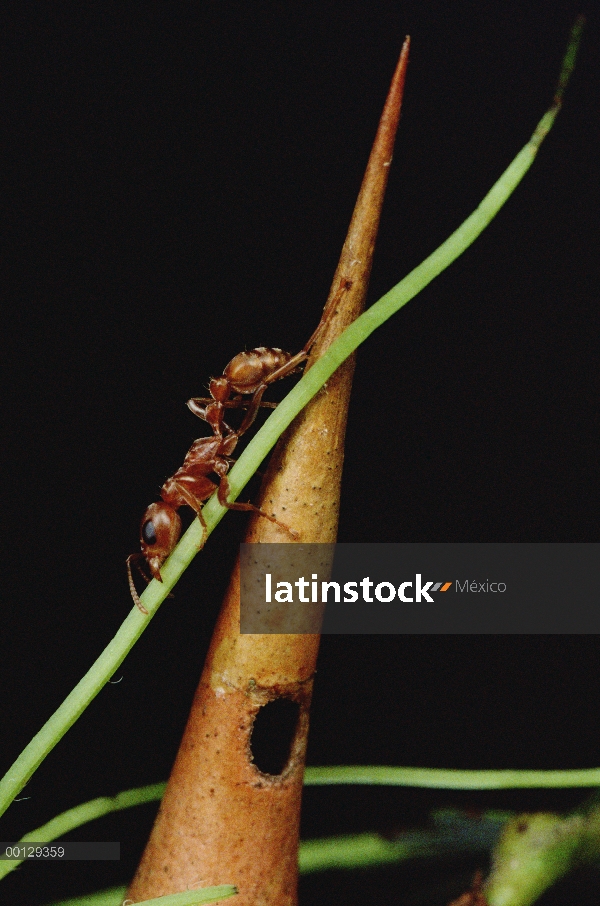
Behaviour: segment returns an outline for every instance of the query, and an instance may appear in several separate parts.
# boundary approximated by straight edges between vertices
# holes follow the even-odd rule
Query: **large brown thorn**
[[[185,733],[151,837],[127,896],[134,902],[188,889],[201,877],[203,886],[231,882],[239,888],[235,906],[292,906],[296,903],[300,809],[311,694],[319,641],[319,635],[240,635],[240,576],[237,564],[217,624]],[[346,362],[329,381],[326,391],[319,394],[294,422],[274,452],[263,486],[260,508],[281,517],[300,534],[300,542],[334,542],[336,537],[346,418],[354,363]],[[324,315],[325,322],[314,343],[308,363],[317,358],[364,307],[378,225],[398,123],[408,55],[407,38],[395,72]],[[296,703],[299,709],[288,760],[280,775],[262,773],[252,760],[252,727],[258,711],[279,698]],[[295,545],[288,533],[265,519],[252,518],[246,540],[253,542],[288,542],[299,559],[304,547]]]

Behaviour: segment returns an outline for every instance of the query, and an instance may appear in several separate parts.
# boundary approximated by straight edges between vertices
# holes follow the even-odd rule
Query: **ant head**
[[[231,394],[230,383],[226,377],[223,376],[218,378],[211,378],[209,386],[209,391],[212,397],[218,402],[222,403],[227,401]]]
[[[153,577],[162,582],[160,567],[173,550],[181,534],[181,520],[175,509],[167,503],[160,501],[149,506],[142,517],[140,532],[141,551],[147,562]]]

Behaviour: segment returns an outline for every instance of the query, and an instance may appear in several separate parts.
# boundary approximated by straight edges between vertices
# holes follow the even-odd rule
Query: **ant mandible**
[[[211,437],[197,439],[190,448],[181,467],[161,487],[161,500],[148,506],[142,518],[140,529],[141,553],[130,555],[127,560],[128,579],[132,598],[139,609],[144,613],[149,613],[142,604],[134,585],[130,563],[135,562],[146,581],[151,581],[137,561],[145,559],[153,578],[162,581],[160,568],[175,547],[181,534],[182,522],[177,510],[184,505],[190,506],[195,512],[203,528],[202,548],[206,539],[207,527],[202,512],[202,505],[217,489],[219,502],[230,509],[255,512],[279,526],[295,538],[298,534],[276,518],[250,503],[228,502],[229,486],[227,474],[232,461],[231,454],[238,443],[239,432],[231,431],[225,435],[217,434]],[[220,480],[218,485],[210,478],[210,474],[216,475]]]

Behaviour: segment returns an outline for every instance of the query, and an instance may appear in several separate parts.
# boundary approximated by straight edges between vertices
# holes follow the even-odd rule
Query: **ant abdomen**
[[[259,347],[254,349],[241,352],[232,359],[224,370],[224,376],[232,391],[244,394],[254,393],[267,377],[273,374],[288,363],[291,359],[292,355],[278,348]]]

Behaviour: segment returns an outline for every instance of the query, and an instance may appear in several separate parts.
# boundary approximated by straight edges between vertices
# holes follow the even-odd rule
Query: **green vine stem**
[[[164,782],[121,792],[113,797],[101,797],[88,801],[63,812],[41,826],[24,835],[19,843],[48,843],[62,839],[70,832],[96,819],[131,807],[161,800],[166,786]],[[0,860],[0,880],[18,867],[24,860]]]
[[[201,904],[217,902],[229,898],[239,891],[232,885],[222,885],[214,887],[187,891],[149,900],[140,901],[136,906],[201,906]],[[63,901],[62,906],[86,906],[120,906],[123,902],[123,896],[126,891],[118,887],[86,897],[79,897],[73,900]],[[58,902],[55,906],[61,906]]]
[[[365,833],[305,841],[301,844],[299,856],[300,873],[304,874],[333,869],[354,869],[381,866],[421,858],[436,858],[469,854],[492,854],[492,870],[483,890],[489,906],[531,906],[547,888],[575,868],[597,864],[600,847],[600,809],[594,805],[564,816],[548,813],[513,815],[491,812],[475,817],[453,810],[433,812],[430,829],[402,832],[394,839],[387,839],[376,833]],[[53,904],[60,906],[119,906],[127,889],[115,888]],[[195,903],[215,901],[217,891],[227,888],[213,888],[202,892],[207,898],[183,900],[167,897],[145,902],[145,906],[190,906]]]
[[[392,841],[372,832],[302,842],[299,855],[299,869],[303,874],[335,868],[351,869],[394,863],[416,858],[439,857],[464,853],[493,853],[491,874],[486,883],[486,895],[491,906],[529,906],[548,886],[574,868],[597,863],[600,847],[600,810],[597,794],[567,816],[545,813],[522,815],[493,811],[473,817],[451,808],[433,812],[429,829],[403,832]],[[408,785],[421,786],[443,785],[422,782],[427,776],[458,775],[464,780],[461,789],[493,788],[477,783],[482,776],[513,774],[531,780],[530,786],[549,786],[547,775],[563,776],[572,772],[435,771],[428,769],[340,766],[307,769],[307,785],[324,783]],[[160,783],[85,802],[65,812],[24,836],[20,842],[49,843],[95,819],[133,806],[161,799],[166,784]],[[84,898],[88,906],[117,906],[127,888],[114,888]],[[0,878],[14,870],[21,861],[0,861]],[[70,906],[84,902],[77,898],[54,906]]]
[[[305,785],[382,785],[439,789],[472,790],[512,789],[589,788],[600,786],[600,768],[564,770],[523,770],[511,769],[469,770],[382,766],[334,766],[330,767],[310,767],[305,770]]]
[[[511,813],[490,812],[475,821],[455,810],[442,810],[432,813],[432,829],[401,833],[393,842],[374,833],[343,836],[303,842],[300,849],[299,860],[300,873],[308,873],[338,867],[348,868],[386,863],[427,856],[439,856],[446,853],[488,852],[496,842],[504,825],[512,817]],[[160,783],[123,792],[114,797],[102,797],[82,804],[64,812],[42,826],[26,834],[19,842],[47,843],[63,839],[65,835],[98,818],[138,805],[161,800],[166,784]],[[0,879],[12,872],[25,860],[0,861]]]
[[[490,906],[530,906],[549,886],[574,868],[597,864],[600,841],[600,810],[595,799],[590,804],[566,816],[545,813],[517,815],[493,811],[474,816],[450,808],[432,812],[428,829],[402,831],[393,840],[376,833],[364,833],[304,841],[299,851],[299,871],[304,875],[320,871],[365,868],[395,864],[415,859],[479,854],[492,857],[492,869],[485,885],[485,897]],[[119,906],[126,892],[126,887],[117,887],[53,904],[61,906]],[[145,902],[147,906],[154,903],[164,906],[184,906],[183,902],[164,898]],[[216,892],[214,888],[202,892],[207,898],[196,902],[211,902]]]
[[[136,906],[200,906],[205,903],[211,903],[226,899],[236,894],[237,890],[233,885],[221,885],[215,887],[193,890],[166,896],[149,900],[142,901]],[[119,906],[119,901],[115,901],[115,906]],[[84,906],[79,900],[80,906]]]
[[[329,870],[368,868],[400,863],[413,859],[458,856],[469,854],[488,854],[498,839],[504,825],[511,816],[500,813],[486,813],[475,818],[454,810],[440,810],[432,814],[429,828],[425,830],[413,830],[401,832],[393,839],[388,839],[376,833],[365,833],[332,837],[301,842],[299,856],[299,872],[303,875]],[[126,887],[115,887],[85,896],[61,901],[51,906],[120,906],[126,893]]]
[[[552,104],[540,121],[531,138],[467,220],[432,254],[346,329],[285,398],[245,449],[230,474],[231,500],[235,500],[285,429],[340,365],[368,336],[416,295],[470,246],[500,210],[531,166],[541,143],[552,126],[562,104],[563,94],[573,68],[584,21],[580,16],[573,25]],[[0,782],[0,816],[26,784],[40,764],[114,674],[161,604],[199,551],[203,533],[199,520],[194,521],[161,570],[163,582],[152,581],[141,597],[149,615],[144,615],[135,606],[113,639],[83,678],[23,751]],[[209,534],[227,511],[213,495],[202,511]]]
[[[379,766],[349,766],[307,767],[303,781],[306,786],[339,785],[363,785],[465,790],[568,788],[589,788],[600,785],[600,768],[577,770],[552,771],[516,770],[464,770]],[[34,842],[47,843],[60,839],[70,832],[98,818],[128,808],[162,799],[167,784],[163,782],[125,791],[113,797],[100,797],[69,809],[22,837],[20,843]],[[14,870],[20,861],[0,861],[0,880]]]
[[[543,892],[574,869],[592,865],[597,867],[600,848],[600,809],[595,799],[592,804],[564,816],[548,813],[521,814],[513,817],[505,826],[498,844],[494,847],[491,872],[484,885],[484,895],[491,906],[530,906],[541,896]]]

